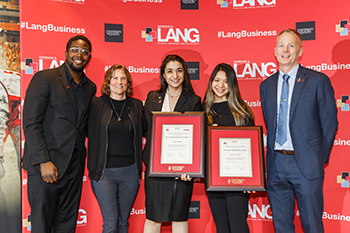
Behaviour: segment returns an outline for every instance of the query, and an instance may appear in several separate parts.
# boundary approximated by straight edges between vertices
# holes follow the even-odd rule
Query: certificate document
[[[162,124],[162,133],[161,156],[161,164],[193,164],[192,158],[193,152],[193,124],[188,124],[180,125]]]
[[[251,142],[251,138],[219,138],[219,145],[220,151],[219,149],[220,165],[220,177],[253,177],[252,170],[252,163]]]

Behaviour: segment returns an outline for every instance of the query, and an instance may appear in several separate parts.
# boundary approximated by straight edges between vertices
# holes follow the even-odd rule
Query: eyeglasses
[[[77,47],[72,47],[68,49],[70,50],[69,51],[73,54],[75,55],[79,53],[80,51],[82,55],[86,57],[90,55],[90,51],[87,50],[83,48]]]

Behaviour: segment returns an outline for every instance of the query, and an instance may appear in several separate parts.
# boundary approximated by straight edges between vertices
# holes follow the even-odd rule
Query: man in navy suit
[[[91,43],[85,36],[79,35],[70,39],[67,44],[65,53],[66,59],[65,63],[58,68],[41,71],[35,74],[28,87],[24,103],[23,114],[23,128],[26,139],[23,158],[23,167],[28,173],[28,198],[31,209],[31,233],[38,233],[51,232],[56,233],[71,233],[75,231],[82,186],[82,178],[85,165],[85,158],[86,154],[85,141],[87,130],[87,122],[91,101],[96,92],[96,85],[85,76],[84,69],[91,59]]]
[[[322,219],[323,209],[323,195],[324,165],[328,163],[330,154],[338,124],[334,93],[330,80],[326,75],[303,67],[298,62],[303,52],[301,35],[294,29],[286,29],[277,36],[275,51],[275,55],[279,64],[279,70],[260,84],[260,93],[263,112],[267,130],[267,152],[266,156],[267,170],[267,190],[272,211],[275,229],[276,233],[293,233],[295,228],[293,221],[295,208],[295,196],[296,196],[300,213],[302,225],[306,233],[317,233],[324,232]]]

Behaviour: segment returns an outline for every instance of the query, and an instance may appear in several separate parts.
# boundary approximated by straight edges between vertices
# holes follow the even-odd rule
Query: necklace
[[[116,119],[120,122],[121,121],[121,117],[125,106],[126,100],[125,98],[125,100],[121,111],[120,115],[118,114],[112,101],[110,97],[110,101],[112,106],[115,113],[118,118]]]
[[[167,91],[168,96],[172,98],[176,98],[180,96],[180,94],[176,95],[177,96],[173,95],[169,95],[171,94]]]

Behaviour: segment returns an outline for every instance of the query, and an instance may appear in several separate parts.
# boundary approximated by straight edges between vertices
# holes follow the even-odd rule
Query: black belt
[[[276,150],[274,151],[285,155],[295,155],[294,151],[288,150]]]

